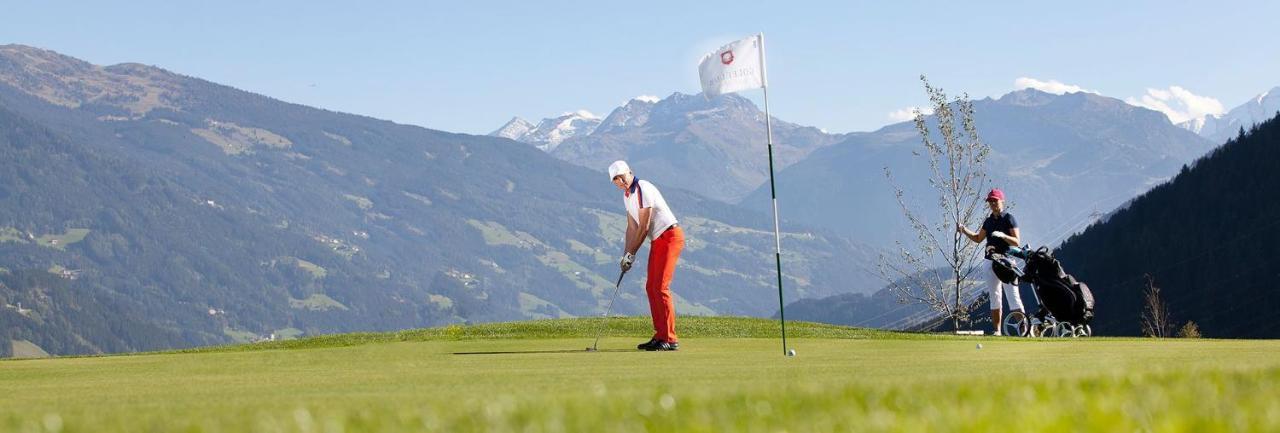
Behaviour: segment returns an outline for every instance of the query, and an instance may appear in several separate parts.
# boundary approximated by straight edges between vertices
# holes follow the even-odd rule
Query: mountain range
[[[617,108],[588,131],[589,121],[579,113],[546,119],[523,134],[514,135],[506,131],[520,131],[525,121],[517,118],[490,134],[516,139],[536,146],[563,160],[596,170],[601,170],[615,160],[627,160],[638,176],[664,179],[705,196],[734,203],[767,181],[769,172],[764,114],[751,100],[732,94],[709,98],[676,92],[663,99],[648,97],[636,98]],[[801,160],[815,150],[839,142],[844,135],[827,133],[817,128],[798,125],[773,118],[775,166],[780,169]],[[566,137],[551,145],[541,137]]]
[[[1214,143],[1169,123],[1162,113],[1126,104],[1120,100],[1087,93],[1056,95],[1026,88],[1000,97],[973,101],[979,138],[992,148],[986,163],[990,186],[1004,189],[1011,212],[1017,217],[1026,243],[1052,245],[1122,203],[1173,176],[1183,166],[1214,147]],[[930,169],[922,156],[923,146],[912,122],[902,122],[868,133],[855,133],[839,143],[818,150],[777,174],[778,201],[784,218],[833,230],[875,246],[888,247],[896,240],[914,239],[884,172],[887,167],[904,189],[907,204],[922,209],[937,199],[928,183]],[[740,203],[747,207],[767,212],[770,192],[764,184]],[[972,228],[981,221],[967,221]]]
[[[624,224],[621,197],[599,168],[587,169],[560,160],[532,146],[502,138],[456,134],[297,105],[140,64],[99,66],[36,47],[0,45],[0,176],[0,342],[62,354],[132,351],[353,331],[391,330],[444,324],[600,314],[614,280]],[[688,243],[673,288],[681,314],[769,315],[777,308],[770,217],[682,189],[683,183],[654,176],[687,231]],[[867,261],[875,255],[869,247],[822,229],[793,226],[784,234],[786,297],[795,299],[874,289],[874,277],[863,270],[842,265],[847,260]],[[638,314],[645,311],[641,277],[628,276],[615,312]],[[0,355],[13,350],[0,343]]]
[[[1198,138],[1169,123],[1160,113],[1091,93],[1057,95],[1026,89],[975,102],[980,136],[994,149],[988,166],[993,184],[1009,191],[1021,223],[1033,228],[1031,239],[1045,244],[1057,243],[1102,214],[1172,176],[1182,166],[1215,146],[1215,137]],[[628,159],[642,177],[648,174],[676,182],[704,195],[738,203],[761,212],[770,212],[767,159],[763,158],[763,114],[751,101],[733,94],[714,98],[676,93],[666,98],[634,98],[589,128],[581,114],[570,113],[541,121],[536,127],[518,118],[493,133],[532,144],[564,160],[597,170],[617,159]],[[882,169],[892,166],[911,200],[927,200],[926,167],[911,153],[921,146],[911,121],[893,124],[876,131],[836,134],[775,119],[777,185],[780,209],[785,220],[826,228],[881,248],[891,247],[893,241],[909,235]],[[1231,113],[1263,112],[1273,98],[1266,94],[1255,99],[1259,107],[1242,106]],[[537,137],[567,137],[550,147]],[[557,131],[557,125],[574,125],[572,134]]]
[[[1221,115],[1207,115],[1189,120],[1177,125],[1196,133],[1216,143],[1223,143],[1229,139],[1238,136],[1242,130],[1246,130],[1257,124],[1274,117],[1280,110],[1280,87],[1275,87],[1261,94]]]
[[[531,144],[543,151],[552,152],[564,141],[573,137],[589,135],[600,125],[602,120],[593,114],[584,110],[580,110],[552,118],[548,118],[535,125],[519,117],[515,117],[502,127],[488,135],[511,139]]]

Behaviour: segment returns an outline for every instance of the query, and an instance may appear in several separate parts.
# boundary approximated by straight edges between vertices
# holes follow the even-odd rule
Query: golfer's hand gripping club
[[[623,273],[627,272],[631,268],[633,264],[635,259],[635,255],[631,253],[625,253],[622,257],[620,261],[620,268]]]

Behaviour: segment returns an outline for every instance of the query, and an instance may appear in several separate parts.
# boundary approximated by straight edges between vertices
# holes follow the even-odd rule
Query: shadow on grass
[[[633,349],[598,349],[594,350],[589,348],[588,349],[570,350],[543,350],[521,351],[493,351],[471,352],[454,352],[453,355],[497,355],[520,354],[548,354],[571,353],[583,353],[606,352],[641,352]]]

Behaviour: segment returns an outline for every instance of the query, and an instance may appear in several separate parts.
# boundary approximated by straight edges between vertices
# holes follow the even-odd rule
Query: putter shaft
[[[591,348],[587,351],[598,351],[598,342],[604,330],[604,326],[611,312],[614,301],[615,301],[620,288],[620,284],[627,271],[622,271],[619,276],[617,281],[615,284],[615,289],[606,310],[606,312],[602,318],[601,324],[597,326],[597,330],[596,337]]]

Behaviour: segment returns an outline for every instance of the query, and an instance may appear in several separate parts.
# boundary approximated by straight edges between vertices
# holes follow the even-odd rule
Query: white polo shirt
[[[639,210],[643,208],[652,208],[650,223],[651,230],[647,231],[650,242],[661,235],[665,230],[678,222],[675,216],[656,187],[647,181],[634,178],[630,188],[624,192],[624,202],[628,216],[638,223],[639,219]]]

